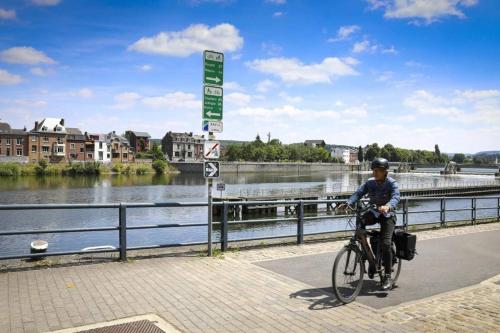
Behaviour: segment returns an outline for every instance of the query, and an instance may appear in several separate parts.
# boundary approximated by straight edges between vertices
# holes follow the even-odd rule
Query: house
[[[134,162],[134,157],[133,152],[129,141],[125,138],[117,134],[114,131],[107,134],[107,142],[109,142],[111,150],[111,162],[115,163],[118,162],[123,163]]]
[[[131,131],[127,131],[125,136],[129,139],[131,147],[135,153],[147,151],[151,149],[151,137],[148,133],[144,132]]]
[[[0,122],[0,156],[2,157],[1,161],[11,161],[28,162],[27,154],[28,156],[28,134],[26,128],[22,129],[12,129],[8,123]]]
[[[324,148],[326,144],[324,140],[306,140],[304,143],[305,146],[312,147],[322,147]]]
[[[185,133],[179,133],[168,131],[162,139],[162,150],[168,157],[169,161],[198,161],[203,160],[203,149],[205,140],[203,135],[193,135],[193,132]]]
[[[86,150],[86,160],[92,160],[103,163],[107,163],[111,162],[111,145],[107,134],[87,133],[86,131],[85,136],[86,140],[85,144]]]
[[[77,128],[66,128],[67,135],[66,142],[66,155],[68,161],[87,161],[85,147],[86,139],[85,135]]]
[[[355,163],[358,159],[357,152],[358,152],[356,148],[355,147],[343,146],[332,146],[331,150],[330,151],[332,157],[336,158],[341,159],[346,163]]]
[[[64,119],[60,118],[46,118],[41,121],[36,121],[33,129],[29,131],[29,147],[31,148],[29,151],[29,160],[32,162],[37,162],[43,159],[47,160],[48,162],[55,163],[67,161],[66,154],[66,143],[67,133],[64,122]]]

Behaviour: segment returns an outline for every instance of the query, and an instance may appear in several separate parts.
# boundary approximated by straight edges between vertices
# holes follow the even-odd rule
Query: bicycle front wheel
[[[332,280],[333,290],[338,300],[345,304],[352,302],[357,296],[361,290],[363,282],[364,270],[364,266],[361,252],[358,247],[348,245],[339,252],[335,260],[332,273]]]

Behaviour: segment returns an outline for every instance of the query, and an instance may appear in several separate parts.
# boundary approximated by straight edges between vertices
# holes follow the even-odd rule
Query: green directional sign
[[[224,57],[223,53],[216,52],[212,51],[204,51],[204,57],[203,55],[204,63],[204,70],[203,83],[206,84],[221,86],[223,85],[223,71]]]
[[[218,121],[222,120],[223,106],[223,89],[220,87],[208,86],[204,86],[203,93],[203,119],[211,121]]]

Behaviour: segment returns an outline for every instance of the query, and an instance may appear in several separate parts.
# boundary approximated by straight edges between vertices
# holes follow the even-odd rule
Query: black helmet
[[[372,170],[376,168],[383,168],[386,170],[390,169],[389,168],[389,164],[387,159],[383,158],[377,158],[371,162],[371,168]]]

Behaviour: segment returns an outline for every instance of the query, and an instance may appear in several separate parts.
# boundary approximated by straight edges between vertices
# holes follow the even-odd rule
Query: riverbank
[[[119,174],[126,175],[141,175],[158,173],[160,174],[177,173],[176,169],[172,167],[166,162],[161,165],[155,165],[155,162],[151,163],[122,163],[104,164],[96,162],[63,163],[53,164],[49,164],[45,162],[33,163],[24,163],[9,162],[5,163],[0,163],[0,177],[36,176],[84,176],[107,175]]]

